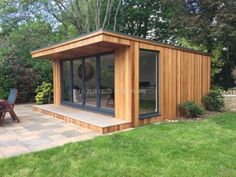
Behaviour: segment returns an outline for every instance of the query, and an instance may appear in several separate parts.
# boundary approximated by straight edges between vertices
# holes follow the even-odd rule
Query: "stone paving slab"
[[[17,123],[13,122],[8,113],[3,123],[0,127],[0,159],[3,158],[20,155],[21,154],[29,153],[35,151],[42,150],[50,148],[57,146],[61,146],[67,143],[80,141],[84,140],[91,139],[101,134],[95,132],[89,129],[84,128],[74,124],[68,123],[62,120],[56,119],[50,116],[39,113],[32,110],[32,104],[27,104],[23,105],[17,105],[15,108],[16,113],[20,119],[21,123]]]

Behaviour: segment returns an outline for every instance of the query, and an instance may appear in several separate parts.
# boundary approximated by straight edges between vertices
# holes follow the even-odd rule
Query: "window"
[[[148,117],[150,115],[154,114],[158,114],[159,110],[158,99],[158,52],[146,50],[140,50],[140,54],[139,75],[139,102],[140,118]]]

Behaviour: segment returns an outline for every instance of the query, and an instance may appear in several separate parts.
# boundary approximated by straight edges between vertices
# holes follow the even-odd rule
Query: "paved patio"
[[[80,141],[90,139],[100,135],[100,134],[88,129],[80,127],[80,126],[63,121],[32,110],[32,105],[28,104],[26,105],[17,105],[15,110],[21,121],[21,123],[14,123],[8,114],[2,126],[0,126],[0,158],[9,157],[31,152],[45,149],[66,144],[66,143]]]

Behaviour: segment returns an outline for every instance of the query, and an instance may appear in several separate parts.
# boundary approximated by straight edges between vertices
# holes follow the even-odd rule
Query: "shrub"
[[[10,66],[10,62],[9,60],[3,61],[0,57],[0,99],[5,99],[3,100],[7,99],[9,93],[9,89],[14,87],[13,82],[13,80],[10,74],[11,73]]]
[[[39,104],[46,104],[51,102],[52,100],[52,92],[53,92],[52,90],[53,88],[51,83],[43,82],[41,86],[38,86],[37,90],[36,88],[36,93],[37,93],[35,97],[36,103]]]
[[[37,68],[33,68],[33,65],[29,63],[25,62],[23,62],[21,58],[17,57],[11,57],[4,59],[2,59],[0,54],[0,99],[6,99],[9,93],[9,89],[12,88],[16,88],[18,89],[18,93],[17,102],[19,102],[24,103],[29,101],[33,101],[35,95],[35,91],[38,85],[44,81],[51,82],[51,69],[48,69],[52,66],[50,64],[45,63],[40,65],[41,69]],[[49,66],[45,67],[46,64]],[[1,55],[1,50],[0,53]],[[44,75],[42,74],[45,73]],[[45,76],[48,75],[47,77]]]
[[[199,117],[204,114],[204,109],[200,106],[196,104],[196,103],[192,101],[188,101],[188,102],[183,103],[179,105],[179,109],[180,109],[182,115],[187,118],[194,118]]]
[[[222,95],[222,90],[218,88],[216,88],[211,90],[210,91],[207,95],[206,94],[203,98],[203,102],[206,109],[206,110],[211,111],[221,111],[224,107],[225,103],[224,105],[224,99]]]

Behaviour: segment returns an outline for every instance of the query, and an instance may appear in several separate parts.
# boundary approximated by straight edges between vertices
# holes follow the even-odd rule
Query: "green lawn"
[[[114,134],[111,136],[98,137],[92,140],[65,145],[66,146],[12,158],[0,160],[0,176],[7,176],[28,177],[37,176],[41,177],[52,176],[68,177],[79,176],[109,176],[113,177],[126,176],[142,177],[147,176],[165,177],[166,176],[172,177],[176,176],[183,177],[203,177],[208,176],[215,177],[220,176],[224,177],[231,176],[236,176],[236,113],[224,113],[215,116],[209,119],[198,121],[187,121],[175,123],[167,123],[157,124],[141,127],[131,131]]]

